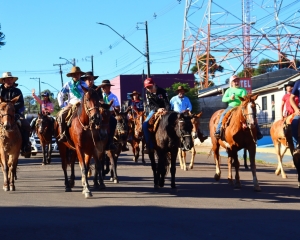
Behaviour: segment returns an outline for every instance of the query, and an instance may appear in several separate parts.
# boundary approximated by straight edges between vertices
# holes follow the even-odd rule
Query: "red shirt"
[[[294,110],[290,103],[290,93],[288,93],[284,95],[282,99],[282,100],[285,104],[286,110],[286,112],[287,113],[283,114],[287,116],[292,114],[293,112],[294,114]],[[296,95],[294,99],[296,104],[298,107],[299,100],[297,96]]]

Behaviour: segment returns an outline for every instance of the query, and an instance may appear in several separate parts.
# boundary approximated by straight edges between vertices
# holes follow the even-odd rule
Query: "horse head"
[[[96,129],[97,128],[100,128],[101,120],[101,118],[99,110],[100,105],[99,100],[99,96],[97,92],[100,87],[99,85],[96,90],[92,89],[93,88],[87,89],[85,87],[81,86],[83,90],[84,94],[83,98],[82,99],[82,106],[84,107],[85,113],[88,118],[88,122],[90,126],[94,125]]]
[[[132,114],[133,112],[132,118],[133,116],[134,130],[134,134],[135,138],[140,139],[142,139],[143,135],[142,125],[143,123],[146,118],[145,113],[145,111],[139,112],[134,109],[132,109]]]
[[[250,94],[244,97],[239,97],[242,103],[241,104],[242,115],[244,119],[244,121],[242,120],[240,120],[243,124],[245,120],[245,124],[249,129],[253,129],[255,128],[256,114],[256,107],[255,100],[257,99],[258,95],[253,95],[253,96]]]
[[[194,139],[198,138],[199,126],[199,118],[201,117],[202,113],[201,111],[200,113],[196,114],[189,114],[193,117],[191,118],[192,128],[193,126],[192,131],[191,133],[193,138]]]
[[[18,95],[17,97],[16,97],[9,101],[4,100],[1,96],[0,99],[0,123],[3,128],[7,131],[12,131],[15,123],[15,110],[14,106],[17,101],[18,101],[19,97]]]
[[[44,114],[38,113],[38,116],[36,124],[37,128],[37,132],[41,134],[43,134],[48,128],[50,126],[49,121],[47,114]]]
[[[194,146],[193,141],[191,134],[193,127],[191,120],[192,119],[196,117],[192,115],[193,116],[184,113],[180,113],[177,117],[177,122],[176,133],[179,138],[180,138],[183,148],[185,151],[189,150]]]
[[[107,138],[108,135],[109,123],[111,115],[111,113],[110,108],[113,102],[113,100],[111,100],[109,104],[101,103],[100,101],[100,107],[99,109],[102,120],[102,122],[100,126],[100,135],[101,139],[103,139]]]

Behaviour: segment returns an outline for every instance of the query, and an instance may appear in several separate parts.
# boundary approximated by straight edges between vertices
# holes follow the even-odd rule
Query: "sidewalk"
[[[275,152],[275,148],[272,146],[268,146],[270,147],[257,147],[256,150],[256,160],[258,161],[262,161],[266,163],[277,164],[278,161],[277,156]],[[199,153],[208,154],[210,151],[212,146],[211,142],[211,138],[209,137],[206,141],[202,143],[197,139],[196,140],[195,144],[196,152]],[[289,149],[288,149],[283,158],[283,163],[288,165],[292,164],[292,157]],[[224,148],[220,148],[220,155],[227,158],[227,154]],[[238,156],[242,161],[243,157],[243,150],[242,150],[238,152]]]

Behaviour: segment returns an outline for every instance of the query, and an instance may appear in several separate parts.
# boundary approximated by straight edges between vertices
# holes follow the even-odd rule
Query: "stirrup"
[[[56,140],[59,142],[66,142],[67,140],[65,134],[61,134],[57,137],[60,137]]]

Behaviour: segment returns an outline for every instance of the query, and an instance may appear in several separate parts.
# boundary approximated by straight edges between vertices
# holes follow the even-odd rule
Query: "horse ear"
[[[257,94],[252,96],[251,95],[251,100],[255,101],[258,97],[260,95]]]
[[[101,85],[99,85],[95,90],[95,91],[99,91],[101,89]]]
[[[246,100],[244,97],[242,97],[238,96],[238,97],[242,102]]]
[[[180,119],[184,118],[184,113],[179,113],[178,116],[179,120]]]
[[[200,118],[203,113],[204,112],[200,112],[200,113],[194,115],[195,118]]]
[[[11,101],[14,105],[19,99],[20,95],[16,97],[11,100]],[[2,98],[1,99],[2,101]]]

